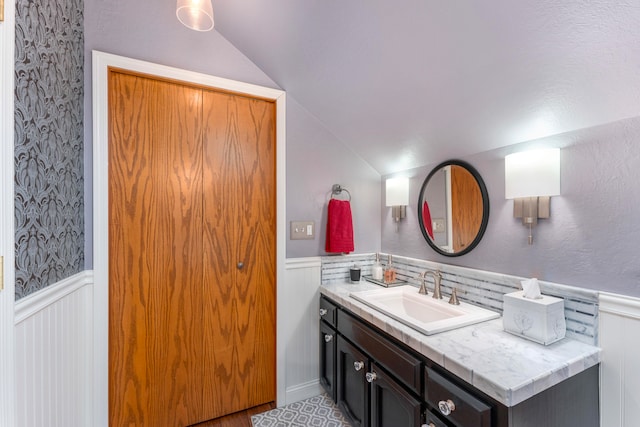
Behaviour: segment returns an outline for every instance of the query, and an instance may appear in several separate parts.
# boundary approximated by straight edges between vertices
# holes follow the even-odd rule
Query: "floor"
[[[278,408],[253,416],[252,421],[254,427],[307,427],[311,426],[318,427],[351,427],[351,425],[338,408],[332,398],[326,393],[321,394],[301,401],[294,402],[280,408]]]
[[[190,427],[252,427],[251,416],[274,409],[276,407],[274,402],[272,402],[243,411],[223,417],[213,420],[197,424]]]

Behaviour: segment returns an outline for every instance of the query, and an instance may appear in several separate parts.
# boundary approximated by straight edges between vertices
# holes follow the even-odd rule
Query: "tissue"
[[[538,281],[536,278],[520,281],[523,289],[523,297],[530,299],[540,299],[542,298]]]

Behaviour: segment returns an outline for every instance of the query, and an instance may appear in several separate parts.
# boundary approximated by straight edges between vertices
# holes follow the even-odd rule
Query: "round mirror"
[[[486,229],[489,216],[489,202],[487,190],[482,178],[472,166],[465,162],[457,160],[450,160],[442,163],[434,168],[424,181],[418,198],[418,217],[421,230],[428,244],[437,252],[446,256],[459,256],[468,253],[479,243]]]

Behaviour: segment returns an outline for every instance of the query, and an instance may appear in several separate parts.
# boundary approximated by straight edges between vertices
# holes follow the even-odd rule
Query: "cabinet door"
[[[323,321],[320,321],[320,328],[319,346],[320,350],[320,382],[321,384],[334,401],[336,401],[336,334],[334,330]]]
[[[350,420],[353,426],[358,427],[363,427],[368,426],[369,404],[369,385],[365,379],[365,375],[369,369],[369,362],[367,356],[340,336],[338,336],[337,347],[337,402],[339,407]]]
[[[421,402],[408,392],[394,380],[394,378],[387,374],[376,364],[372,363],[367,378],[371,385],[371,427],[394,427],[398,426],[409,427],[421,427]]]

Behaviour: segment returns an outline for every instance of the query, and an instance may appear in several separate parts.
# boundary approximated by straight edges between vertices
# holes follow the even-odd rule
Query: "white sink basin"
[[[408,285],[391,288],[387,288],[350,293],[351,297],[385,314],[426,335],[430,335],[501,317],[499,313],[486,309],[462,302],[458,305],[452,305],[448,303],[448,299],[433,299],[431,295],[426,296],[418,293],[418,288]]]

